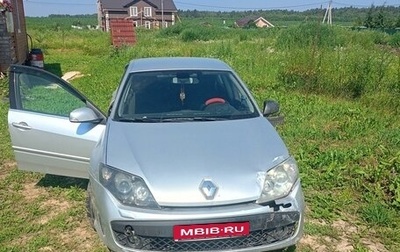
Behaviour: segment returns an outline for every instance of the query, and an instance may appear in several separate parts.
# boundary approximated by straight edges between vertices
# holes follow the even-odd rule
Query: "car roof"
[[[154,71],[165,70],[189,70],[193,69],[200,70],[214,70],[233,71],[227,64],[220,60],[212,58],[190,57],[156,57],[154,58],[148,58],[134,59],[128,64],[127,71],[130,72]]]

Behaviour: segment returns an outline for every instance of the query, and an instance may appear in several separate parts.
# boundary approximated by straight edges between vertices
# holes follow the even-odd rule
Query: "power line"
[[[194,4],[186,3],[179,1],[173,1],[176,3],[189,6],[199,7],[214,8],[223,9],[242,10],[246,10],[265,9],[291,9],[305,7],[327,4],[329,2],[322,2],[305,4],[289,6],[284,6],[264,7],[251,8],[247,7],[237,7],[217,6],[210,5]]]
[[[334,1],[331,3],[334,3],[336,5],[346,6],[350,6],[360,8],[367,8],[372,7],[370,6],[374,4],[373,3],[372,1],[370,5],[359,5],[349,4],[351,5],[344,3],[342,3]],[[383,6],[392,6],[397,7],[395,6],[399,7],[400,5],[400,4],[392,4],[386,5],[384,2]]]
[[[216,9],[220,9],[239,10],[253,10],[260,9],[264,10],[279,9],[292,9],[308,7],[313,6],[320,6],[324,5],[329,4],[329,1],[312,3],[297,5],[284,6],[264,7],[243,7],[223,6],[211,5],[197,4],[187,3],[180,1],[173,1],[176,3],[187,6],[196,7],[200,7]],[[360,8],[367,8],[371,6],[372,5],[362,5],[343,3],[332,1],[333,4],[342,6],[346,7],[350,6]],[[390,6],[400,6],[400,3],[399,5],[395,5],[391,4]]]
[[[313,6],[318,6],[325,5],[329,3],[329,1],[297,5],[285,6],[263,7],[241,7],[225,6],[209,5],[197,4],[187,3],[180,1],[173,1],[176,3],[187,6],[198,7],[210,8],[217,9],[242,10],[255,10],[259,9],[263,10],[282,9],[292,9],[308,7]],[[49,2],[45,1],[27,0],[23,1],[30,4],[52,5],[85,6],[98,6],[94,3],[84,3],[80,2],[76,3],[66,2]],[[350,5],[346,3],[342,3],[334,1],[332,1],[335,5],[346,6],[350,6],[360,8],[364,8],[372,6],[370,5]],[[400,6],[400,5],[389,5],[392,6]]]
[[[329,2],[324,2],[312,3],[296,5],[283,6],[265,7],[258,7],[254,8],[244,7],[234,7],[230,6],[230,7],[225,6],[209,5],[199,4],[195,4],[187,3],[179,1],[173,1],[176,3],[183,5],[191,6],[196,7],[201,7],[217,9],[221,9],[240,10],[251,10],[260,9],[265,10],[284,9],[293,9],[314,6],[318,5],[319,6],[327,3]]]
[[[64,2],[47,2],[39,1],[23,0],[27,3],[48,5],[67,5],[72,6],[70,5],[81,6],[96,6],[96,4],[92,3],[74,3],[68,2],[70,3]]]

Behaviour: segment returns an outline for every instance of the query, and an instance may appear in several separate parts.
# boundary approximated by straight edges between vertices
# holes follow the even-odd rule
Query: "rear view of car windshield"
[[[223,71],[160,71],[133,73],[128,77],[126,82],[123,87],[123,92],[118,100],[117,114],[115,119],[123,121],[144,122],[156,122],[161,121],[165,122],[194,120],[199,121],[223,120],[247,118],[256,116],[256,110],[249,97],[236,77],[231,72]]]

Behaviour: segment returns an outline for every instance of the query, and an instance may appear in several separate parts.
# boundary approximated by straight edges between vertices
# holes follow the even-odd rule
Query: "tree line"
[[[321,21],[325,13],[326,9],[322,7],[303,11],[285,10],[260,10],[238,11],[223,12],[221,11],[210,11],[188,10],[179,10],[178,15],[182,18],[209,18],[232,19],[239,19],[245,17],[259,17],[261,16],[269,20],[277,22],[280,21]],[[393,28],[400,27],[400,7],[390,6],[377,6],[371,5],[371,7],[367,8],[343,7],[345,8],[332,8],[333,19],[337,22],[350,23],[354,26],[364,26],[368,28]]]
[[[285,10],[259,10],[237,11],[210,11],[188,10],[178,10],[178,16],[183,19],[194,19],[199,18],[206,19],[237,20],[244,17],[263,17],[273,22],[284,22],[293,21],[297,22],[308,21],[320,21],[323,19],[326,9],[321,6],[322,7],[303,11]],[[335,22],[343,23],[347,23],[357,27],[363,26],[367,28],[377,29],[400,28],[400,7],[390,6],[376,6],[372,5],[368,8],[357,8],[353,7],[335,8],[332,9],[333,18]],[[73,18],[83,20],[93,20],[93,22],[97,22],[97,14],[73,15],[65,15],[53,14],[48,16],[51,18],[57,19],[62,18]]]

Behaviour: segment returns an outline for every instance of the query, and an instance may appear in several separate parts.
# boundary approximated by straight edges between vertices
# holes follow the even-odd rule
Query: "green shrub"
[[[370,47],[351,42],[354,38],[350,36],[348,41],[344,41],[344,46],[330,47],[334,45],[318,46],[319,42],[312,43],[310,39],[306,47],[307,42],[297,43],[290,43],[289,46],[282,48],[282,60],[278,70],[278,80],[286,87],[292,89],[297,89],[307,93],[312,93],[329,95],[333,97],[340,97],[352,99],[359,99],[365,96],[372,97],[384,93],[389,94],[387,99],[385,99],[380,103],[388,108],[396,108],[400,107],[400,100],[398,99],[400,83],[400,57],[393,53],[391,49],[384,46],[373,45]],[[367,32],[359,35],[365,36],[370,35],[370,42],[376,36],[376,32],[371,33]],[[346,34],[350,31],[343,30],[339,34]],[[295,41],[297,37],[292,37],[291,41]],[[369,99],[362,99],[362,101],[368,102]],[[374,108],[374,104],[366,104]]]
[[[291,27],[281,32],[276,41],[276,46],[281,49],[305,48],[314,47],[320,48],[323,47],[335,48],[344,44],[343,38],[338,35],[339,29],[335,27],[330,26],[315,22],[305,22],[300,25]]]
[[[388,44],[393,47],[398,48],[400,47],[400,31],[397,32],[390,37]]]
[[[395,215],[391,209],[390,209],[385,205],[381,203],[377,203],[376,202],[369,204],[361,209],[361,215],[364,220],[369,223],[375,225],[383,226],[392,227],[395,216]]]
[[[159,33],[158,35],[162,37],[167,37],[176,36],[180,35],[185,28],[186,27],[182,24],[177,24],[175,25],[174,25],[164,29],[160,29]]]
[[[186,42],[199,41],[206,41],[213,40],[217,38],[218,38],[218,29],[209,27],[198,26],[200,27],[195,27],[187,28],[182,31],[181,36],[182,41]]]

